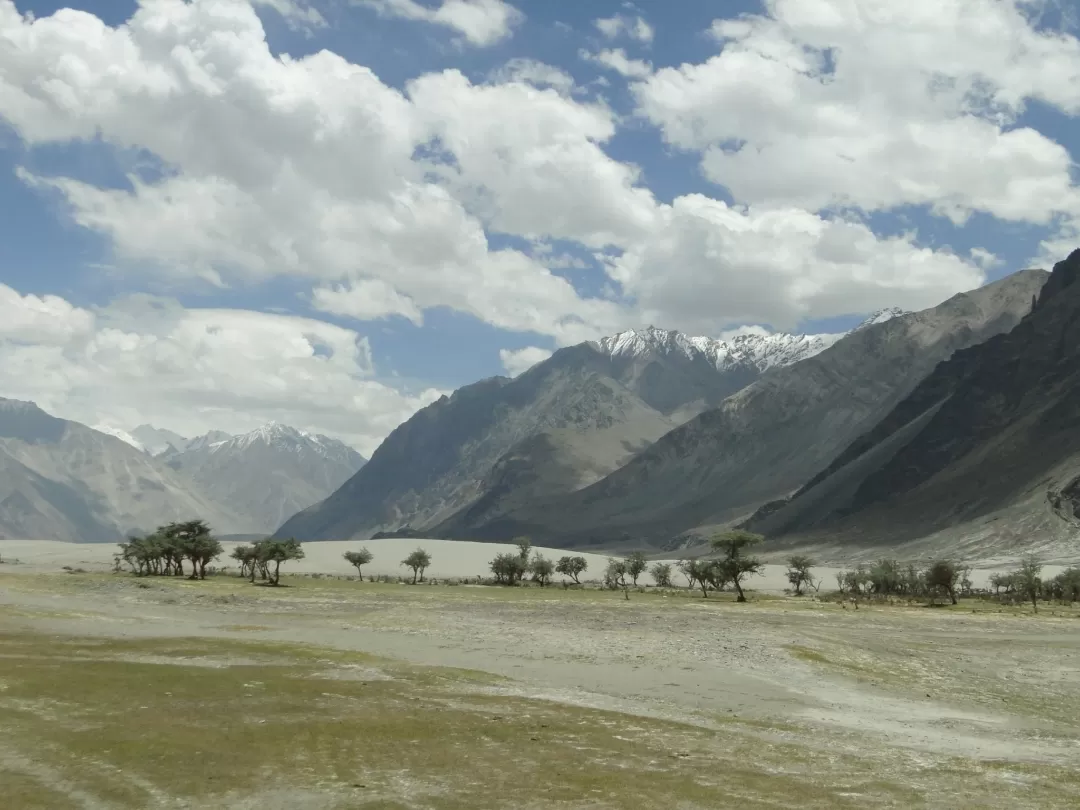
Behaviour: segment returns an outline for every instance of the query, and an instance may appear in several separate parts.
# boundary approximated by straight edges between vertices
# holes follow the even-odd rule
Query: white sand
[[[514,545],[431,539],[408,539],[394,538],[377,540],[308,542],[304,544],[305,560],[286,565],[285,570],[292,573],[344,575],[355,574],[355,569],[343,559],[344,552],[366,547],[374,554],[374,561],[363,569],[365,575],[405,576],[408,572],[400,563],[413,549],[422,548],[431,554],[432,564],[425,575],[429,579],[490,577],[489,561],[498,553],[517,550]],[[117,546],[110,544],[78,544],[48,541],[0,540],[0,559],[7,561],[19,560],[20,565],[2,566],[0,572],[56,571],[66,566],[95,570],[111,570]],[[582,581],[599,580],[607,564],[608,556],[534,546],[534,551],[554,560],[567,554],[586,557],[589,566]],[[751,590],[780,593],[787,587],[784,565],[767,564],[763,575],[749,578],[746,584]],[[814,573],[820,580],[823,593],[836,590],[835,574],[841,569],[832,567],[814,568]],[[976,587],[986,587],[990,575],[1006,569],[987,568],[973,570],[972,579]],[[228,555],[237,543],[224,543],[225,553],[218,563],[223,566],[231,564]],[[1045,566],[1043,577],[1051,577],[1063,570],[1063,566]],[[681,587],[686,585],[685,577],[673,570],[673,582]],[[646,573],[638,582],[644,585],[654,584]]]

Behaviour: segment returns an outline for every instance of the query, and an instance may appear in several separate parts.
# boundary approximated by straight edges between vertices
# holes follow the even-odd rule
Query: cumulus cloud
[[[193,436],[215,428],[242,433],[272,419],[342,438],[369,454],[386,434],[414,412],[444,393],[436,390],[402,392],[378,380],[367,339],[348,329],[309,318],[230,309],[186,309],[171,300],[137,294],[91,312],[52,295],[41,299],[0,285],[0,383],[6,396],[33,400],[52,413],[86,423],[131,426],[147,422]]]
[[[533,85],[538,88],[551,88],[563,95],[568,95],[573,91],[575,84],[573,77],[565,71],[554,66],[532,59],[517,57],[509,60],[503,65],[491,73],[491,80],[497,84],[517,82]]]
[[[515,377],[537,364],[549,358],[553,353],[549,350],[533,346],[515,350],[502,349],[499,353],[501,363],[509,375]]]
[[[592,53],[586,50],[580,50],[579,55],[582,59],[595,63],[612,70],[625,77],[639,79],[647,78],[654,71],[650,62],[630,58],[622,48],[615,49],[604,49],[596,53]]]
[[[743,211],[701,195],[687,195],[665,209],[662,223],[642,242],[611,263],[610,272],[637,301],[648,323],[679,322],[681,328],[692,333],[714,334],[718,320],[717,303],[723,301],[722,322],[768,324],[777,329],[790,330],[802,319],[871,311],[884,301],[910,311],[935,305],[957,291],[975,288],[986,280],[980,267],[953,254],[919,247],[908,237],[879,238],[862,222],[828,219],[800,209],[753,208]]]
[[[643,184],[639,170],[606,154],[619,120],[605,104],[571,97],[563,80],[532,63],[516,63],[507,74],[476,84],[456,69],[419,76],[399,91],[369,70],[325,50],[299,59],[271,54],[258,16],[241,0],[160,0],[141,6],[124,26],[110,27],[91,14],[66,9],[35,20],[19,16],[10,0],[0,2],[0,114],[29,146],[92,138],[155,155],[164,171],[130,178],[127,187],[101,187],[68,177],[21,173],[25,181],[62,200],[78,224],[108,237],[120,265],[169,275],[171,283],[254,284],[279,275],[310,280],[314,309],[364,320],[400,316],[421,324],[425,309],[446,306],[502,329],[545,335],[561,346],[650,322],[707,334],[748,321],[780,324],[890,305],[930,305],[983,279],[975,263],[918,246],[915,238],[880,239],[863,226],[766,199],[746,210],[692,194],[662,205]],[[661,70],[637,86],[638,100],[675,144],[704,151],[732,149],[699,71],[711,74],[710,64]],[[602,295],[586,296],[538,252],[493,246],[495,233],[519,237],[532,245],[563,240],[603,257],[611,282]],[[947,208],[963,207],[943,178],[924,179],[919,166],[890,155],[889,177],[868,170],[861,200],[899,186],[903,200],[933,180]],[[747,19],[744,34],[731,30],[755,68],[769,52],[778,77],[787,76],[792,22],[768,51],[760,29],[780,23]],[[766,108],[768,125],[743,115],[748,134],[785,138],[777,109]],[[808,199],[819,193],[814,166],[802,165],[789,182]],[[784,180],[772,164],[735,191],[768,189]],[[832,199],[859,174],[845,169],[820,180]],[[1051,208],[1055,183],[1029,171],[1027,181]],[[1021,130],[1022,167],[1043,159]],[[1007,186],[994,192],[1004,207],[1026,199]],[[795,97],[790,122],[796,130],[806,112]],[[981,158],[983,167],[995,165],[1000,149]],[[898,267],[906,260],[915,269],[902,278]],[[670,99],[657,91],[670,84]]]
[[[489,46],[511,36],[513,29],[524,20],[524,16],[518,9],[502,0],[442,0],[436,7],[414,0],[356,0],[359,5],[371,7],[382,15],[435,24],[455,30],[474,46]]]
[[[703,63],[661,69],[635,88],[639,112],[657,125],[670,145],[701,152],[703,173],[743,202],[794,205],[812,210],[848,205],[874,211],[910,204],[927,206],[958,223],[977,210],[1003,219],[1048,224],[1058,213],[1080,211],[1080,199],[1070,177],[1071,158],[1064,148],[1035,130],[1013,124],[1031,98],[1073,115],[1080,113],[1080,44],[1074,36],[1038,29],[1024,14],[1032,5],[1024,0],[914,0],[899,5],[889,0],[870,0],[856,4],[840,0],[768,0],[766,14],[716,22],[712,28],[722,52]]]
[[[651,25],[642,17],[617,14],[607,18],[601,18],[594,20],[594,25],[603,36],[608,39],[615,39],[621,37],[626,37],[644,44],[650,44],[654,37],[654,31]]]

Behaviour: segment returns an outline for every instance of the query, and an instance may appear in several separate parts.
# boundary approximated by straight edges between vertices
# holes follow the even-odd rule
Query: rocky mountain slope
[[[757,379],[765,369],[795,362],[830,346],[838,336],[747,335],[728,342],[686,336],[651,327],[564,349],[514,379],[497,377],[464,387],[422,410],[390,434],[363,469],[327,500],[295,516],[279,529],[278,535],[310,539],[346,538],[406,527],[455,534],[485,523],[538,498],[580,488],[597,481],[676,426]]]
[[[910,543],[912,551],[963,553],[970,550],[1007,557],[1042,543],[1053,556],[1055,544],[1080,542],[1080,249],[1055,267],[1032,312],[1013,330],[956,354],[944,362],[872,429],[862,435],[790,500],[751,521],[752,528],[789,541],[827,538],[831,545],[890,546]]]
[[[218,431],[186,441],[184,450],[170,449],[159,457],[167,466],[192,479],[200,490],[211,493],[220,502],[226,504],[241,517],[245,532],[271,532],[293,514],[320,501],[339,487],[365,465],[365,459],[347,444],[320,434],[311,434],[279,423],[271,423],[244,435],[232,436]]]
[[[1028,270],[954,298],[934,308],[864,325],[811,359],[768,371],[757,381],[673,431],[599,482],[574,492],[534,502],[470,530],[472,535],[493,538],[529,533],[535,540],[562,545],[669,545],[679,534],[700,526],[727,523],[747,517],[763,503],[787,496],[825,467],[856,438],[880,421],[944,360],[957,351],[1012,329],[1027,312],[1048,276],[1044,271]]]
[[[202,517],[221,533],[242,530],[242,521],[233,511],[166,466],[122,440],[74,422],[52,417],[30,402],[0,399],[0,536],[21,539],[45,539],[81,542],[115,542],[131,531],[146,531],[166,522]]]

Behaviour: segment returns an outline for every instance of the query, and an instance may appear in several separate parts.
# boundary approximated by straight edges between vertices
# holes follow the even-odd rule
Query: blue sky
[[[139,8],[131,2],[15,2],[21,19],[1,0],[4,33],[21,38],[12,58],[0,56],[0,277],[24,327],[5,336],[13,368],[50,368],[48,380],[3,380],[7,394],[33,398],[71,417],[129,429],[142,420],[187,433],[214,426],[234,431],[273,417],[343,436],[368,452],[385,431],[438,393],[515,367],[516,350],[547,349],[646,323],[716,336],[741,324],[810,332],[843,330],[873,308],[930,306],[950,294],[1058,255],[1078,233],[1075,155],[1080,154],[1080,53],[1067,3],[997,4],[998,30],[967,37],[966,14],[986,20],[991,0],[914,0],[899,12],[880,0],[857,2],[870,34],[834,13],[840,2],[608,2],[453,0],[459,11],[509,15],[501,33],[439,9],[444,0],[268,1],[249,8],[238,0],[203,0],[180,23],[175,0]],[[279,374],[272,351],[249,379],[228,369],[245,363],[243,336],[224,344],[239,313],[263,313],[265,334],[315,347]],[[379,244],[383,219],[430,210],[464,218],[417,258],[430,227],[389,224],[401,245]],[[200,185],[242,195],[251,212],[200,217]],[[169,329],[130,314],[132,293],[169,300]],[[368,69],[373,80],[335,80],[321,50]],[[138,83],[159,72],[187,77],[144,105]],[[311,62],[303,77],[313,101],[266,112]],[[187,63],[162,39],[138,20],[175,22]],[[243,27],[245,52],[214,39],[218,27]],[[149,194],[187,180],[194,204]],[[343,205],[333,231],[315,214],[332,199]],[[226,89],[215,95],[190,78],[196,68]],[[183,371],[160,370],[184,351],[197,358]],[[534,78],[538,65],[560,79],[557,92]],[[341,184],[320,165],[322,159],[342,161]],[[121,381],[106,361],[117,356],[132,367]],[[415,134],[415,151],[403,158],[394,141]],[[94,37],[86,34],[88,20],[59,9],[77,9],[97,17]],[[297,183],[296,215],[289,213],[284,183]],[[81,331],[56,326],[84,315],[93,323]],[[311,132],[336,126],[324,152]],[[423,173],[417,167],[434,144],[442,151]],[[421,189],[422,197],[400,204],[403,189]],[[57,53],[71,52],[81,60],[59,67]],[[350,379],[363,381],[364,395],[350,394]],[[409,119],[391,128],[391,107]]]

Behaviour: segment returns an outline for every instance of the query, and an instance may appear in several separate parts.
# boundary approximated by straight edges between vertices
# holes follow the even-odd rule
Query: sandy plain
[[[1074,808],[1080,806],[1080,610],[1065,605],[1016,607],[972,599],[953,607],[863,603],[856,609],[833,601],[777,595],[772,573],[756,582],[750,604],[648,587],[625,594],[589,589],[449,585],[447,579],[477,575],[497,546],[427,542],[437,585],[355,582],[334,544],[308,544],[308,558],[274,589],[224,574],[201,582],[110,573],[112,548],[0,543],[0,578],[0,779],[8,808],[618,808],[809,807]],[[376,557],[371,573],[402,573],[397,563],[418,541],[368,542]]]

